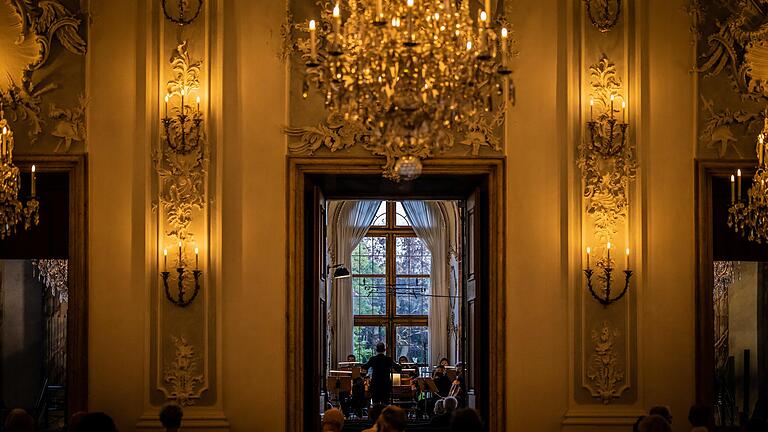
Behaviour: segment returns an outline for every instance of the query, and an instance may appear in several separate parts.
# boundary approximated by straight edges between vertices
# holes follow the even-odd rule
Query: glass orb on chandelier
[[[510,34],[506,28],[494,24],[489,0],[485,0],[485,8],[472,17],[469,1],[441,0],[349,0],[336,4],[331,11],[323,10],[319,21],[310,20],[307,27],[310,37],[298,45],[306,66],[302,95],[306,98],[311,85],[317,88],[329,113],[345,121],[360,124],[366,131],[365,146],[375,154],[387,156],[387,176],[397,180],[415,178],[422,172],[421,159],[433,156],[452,147],[457,133],[477,132],[478,123],[493,128],[492,113],[505,110],[509,81]]]
[[[21,185],[21,177],[19,168],[13,162],[14,141],[13,134],[0,104],[0,239],[4,239],[16,233],[16,227],[23,220],[25,230],[39,223],[39,203],[36,198],[36,171],[34,164],[31,169],[30,195],[25,205],[19,200]]]

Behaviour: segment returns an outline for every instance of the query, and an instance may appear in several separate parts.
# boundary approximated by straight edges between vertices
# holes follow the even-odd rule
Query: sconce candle
[[[591,249],[592,248],[588,247],[586,249],[586,256],[587,270],[591,269],[590,268],[590,257]]]
[[[742,177],[741,170],[737,168],[737,186],[736,184],[737,192],[737,198],[740,202],[741,198],[742,182]]]
[[[735,176],[733,175],[731,175],[731,204],[734,204],[735,202]]]
[[[613,119],[614,117],[614,101],[615,97],[612,93],[610,96],[610,118]]]
[[[200,110],[200,100],[201,102],[200,96],[197,96],[196,99],[196,109],[198,113]]]
[[[383,17],[383,13],[382,0],[377,0],[376,3],[376,16],[378,21],[381,22]]]
[[[489,18],[490,18],[491,8],[491,1],[489,0],[485,0],[485,10],[487,13]]]
[[[168,116],[168,108],[169,96],[167,93],[164,98],[165,103],[164,116],[166,119]]]
[[[593,113],[594,103],[594,99],[591,98],[590,101],[590,121],[593,121]]]
[[[340,7],[338,3],[337,2],[335,6],[333,9],[332,13],[334,20],[334,32],[337,38],[340,38],[341,19],[340,12]]]
[[[31,196],[34,197],[36,196],[36,166],[32,164],[31,173]]]
[[[621,103],[622,109],[622,123],[623,123],[627,122],[625,120],[626,115],[625,108],[626,110],[626,105],[625,101],[622,101],[622,105]]]
[[[317,55],[317,47],[316,24],[315,20],[309,20],[310,44],[310,48],[311,50],[310,55],[312,63],[316,63]],[[379,6],[381,6],[381,0],[379,0]]]
[[[164,249],[163,254],[164,252],[164,271],[167,271],[167,257],[168,253],[167,249]]]
[[[626,251],[625,258],[625,269],[628,270],[629,268],[629,259],[630,249],[628,248],[626,248],[625,253]]]
[[[198,247],[195,247],[194,251],[195,253],[195,269],[196,271],[199,267],[199,251]]]

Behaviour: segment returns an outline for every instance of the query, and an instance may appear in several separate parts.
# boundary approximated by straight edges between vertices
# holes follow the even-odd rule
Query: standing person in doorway
[[[370,387],[374,404],[379,403],[387,405],[389,402],[392,385],[391,373],[393,369],[398,372],[402,370],[399,364],[395,363],[392,358],[386,355],[386,347],[384,343],[379,342],[376,346],[377,355],[370,358],[361,368],[366,369],[371,369],[371,378]]]

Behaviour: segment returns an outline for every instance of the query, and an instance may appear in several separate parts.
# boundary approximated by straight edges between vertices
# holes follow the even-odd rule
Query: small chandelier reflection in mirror
[[[20,170],[13,164],[14,139],[10,126],[0,105],[0,240],[15,234],[17,225],[23,220],[25,230],[39,223],[39,204],[36,198],[36,180],[35,165],[32,166],[31,175],[31,195],[24,206],[19,199],[21,181]]]
[[[768,117],[765,118],[763,131],[758,135],[756,150],[758,161],[757,171],[752,180],[752,184],[747,191],[746,199],[742,194],[742,171],[738,169],[735,175],[731,175],[731,204],[728,217],[728,226],[749,240],[758,243],[768,240],[768,142]]]
[[[411,180],[421,174],[421,160],[452,147],[455,133],[467,133],[484,118],[490,118],[491,113],[506,108],[505,90],[509,85],[510,36],[507,29],[492,25],[490,0],[485,0],[485,9],[471,15],[469,1],[441,0],[347,0],[336,4],[331,11],[323,9],[319,23],[311,19],[307,28],[310,38],[299,46],[307,69],[302,93],[306,97],[310,85],[315,86],[324,98],[326,109],[339,118],[359,124],[369,131],[371,144],[376,147],[375,152],[397,162],[385,175],[394,179]]]

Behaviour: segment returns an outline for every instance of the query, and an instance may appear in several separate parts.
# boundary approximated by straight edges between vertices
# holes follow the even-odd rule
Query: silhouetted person
[[[382,412],[376,423],[377,432],[402,432],[405,430],[407,423],[405,411],[397,406],[387,406]]]
[[[354,354],[349,354],[347,357],[347,362],[357,362],[356,357]]]
[[[633,432],[639,432],[639,426],[646,416],[644,415],[642,415],[638,417],[633,425]]]
[[[88,412],[82,411],[77,411],[71,415],[67,426],[67,430],[70,431],[75,431],[82,419],[87,413]]]
[[[663,416],[654,414],[646,417],[640,422],[639,427],[639,432],[671,432],[671,428],[670,424]]]
[[[379,404],[373,404],[368,411],[368,418],[371,423],[371,427],[362,431],[363,432],[378,432],[377,429],[376,423],[382,412],[385,408],[385,405]]]
[[[649,411],[649,416],[656,415],[663,417],[671,426],[672,423],[672,416],[669,407],[665,406],[653,406]]]
[[[35,432],[35,423],[34,418],[23,409],[12,409],[9,413],[5,420],[5,432]]]
[[[710,411],[708,406],[702,405],[693,405],[689,410],[688,419],[690,423],[693,428],[690,432],[709,432],[707,427],[710,417]]]
[[[110,416],[102,412],[90,412],[83,417],[76,429],[76,432],[117,432],[117,429],[113,420]]]
[[[438,391],[440,397],[445,397],[449,396],[450,391],[452,383],[450,379],[447,375],[445,371],[445,366],[439,365],[436,369],[433,378]]]
[[[478,413],[474,409],[468,408],[463,408],[455,411],[450,422],[450,432],[482,432],[482,422]]]
[[[179,405],[173,404],[168,404],[162,408],[159,414],[159,418],[162,425],[166,430],[166,432],[176,432],[181,427],[181,423],[183,415],[182,409]]]
[[[388,404],[390,397],[392,384],[391,373],[393,369],[399,372],[403,369],[389,357],[385,354],[386,348],[385,344],[380,342],[376,347],[377,354],[369,359],[365,364],[360,366],[364,369],[371,369],[371,376],[370,387],[373,403],[379,403]]]

